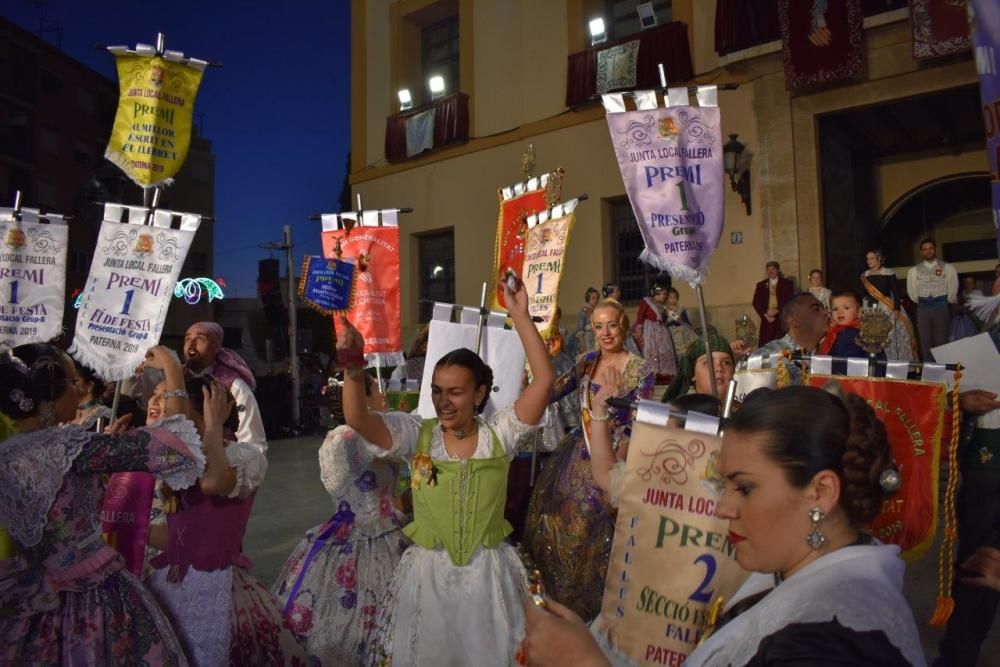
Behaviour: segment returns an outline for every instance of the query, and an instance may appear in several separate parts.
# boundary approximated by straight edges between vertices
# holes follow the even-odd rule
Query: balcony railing
[[[426,104],[387,117],[385,141],[385,154],[388,161],[393,163],[415,158],[429,150],[436,150],[450,144],[467,142],[469,137],[469,124],[468,95],[461,93],[457,93]],[[424,133],[425,128],[430,131],[430,136]],[[433,125],[431,131],[428,125]]]
[[[657,89],[661,86],[657,64],[663,64],[669,84],[685,82],[693,78],[693,68],[686,24],[682,22],[671,22],[658,27],[589,49],[568,55],[566,105],[572,107],[597,99],[597,84],[598,54],[602,51],[636,40],[640,42],[635,64],[636,88]]]

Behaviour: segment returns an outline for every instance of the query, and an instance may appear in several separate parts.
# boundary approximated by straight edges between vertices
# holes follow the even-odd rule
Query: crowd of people
[[[720,415],[720,395],[743,356],[793,350],[837,356],[868,356],[858,345],[859,291],[827,289],[818,270],[800,293],[772,261],[752,300],[762,319],[757,349],[693,327],[668,279],[656,280],[631,324],[615,284],[587,291],[575,331],[538,335],[523,286],[504,295],[530,371],[517,401],[484,414],[494,387],[492,369],[471,349],[453,350],[425,368],[426,336],[418,340],[400,378],[430,377],[435,418],[389,410],[381,388],[365,370],[362,335],[344,318],[336,345],[342,425],[329,432],[319,450],[318,474],[331,499],[331,518],[306,531],[270,587],[254,579],[242,545],[258,487],[266,480],[268,446],[254,394],[255,378],[238,355],[222,347],[222,331],[212,322],[194,324],[185,337],[182,359],[162,346],[150,347],[138,379],[109,386],[51,345],[30,345],[0,352],[0,664],[389,665],[630,665],[596,621],[600,612],[634,415],[625,405],[638,399],[661,399],[678,410]],[[885,430],[868,403],[851,393],[797,386],[751,393],[727,423],[717,466],[725,484],[716,515],[727,521],[738,564],[751,575],[724,609],[716,629],[685,661],[691,665],[848,664],[926,664],[919,633],[901,588],[905,566],[895,546],[882,545],[864,530],[890,492],[884,473],[895,470]],[[988,391],[963,392],[961,407],[972,422],[963,450],[955,611],[941,647],[943,664],[974,664],[995,612],[1000,588],[999,400]],[[887,359],[915,359],[948,336],[939,313],[960,300],[957,277],[935,258],[932,241],[907,281],[907,294],[918,307],[915,333],[879,252],[871,252],[860,285],[894,320]],[[150,473],[157,481],[143,571],[136,576],[102,536],[101,509],[107,475],[126,471]],[[539,427],[560,433],[523,507],[523,517],[510,517],[509,481],[517,457]],[[528,574],[510,536],[519,536],[545,584],[544,605],[528,594]],[[124,407],[116,419],[105,403],[116,390]],[[999,326],[980,322],[999,347]]]

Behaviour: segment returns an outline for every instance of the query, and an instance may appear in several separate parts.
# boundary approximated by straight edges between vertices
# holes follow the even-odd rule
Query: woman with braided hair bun
[[[729,521],[728,547],[733,545],[738,565],[753,573],[728,602],[711,634],[684,660],[685,667],[763,665],[926,665],[920,637],[902,590],[905,563],[899,558],[899,547],[879,543],[864,530],[898,482],[884,426],[860,396],[802,386],[777,390],[762,389],[751,393],[726,426],[718,466],[725,485],[716,515]],[[551,612],[529,610],[525,648],[531,664],[571,664],[547,662],[549,655],[559,655],[581,664],[629,664],[602,636],[593,641],[583,626],[559,605],[551,605]]]
[[[0,523],[8,529],[14,545],[14,556],[0,560],[0,664],[52,665],[57,664],[187,664],[184,652],[168,620],[154,598],[126,568],[122,557],[102,540],[101,510],[106,472],[146,471],[178,490],[194,485],[206,466],[196,426],[187,418],[182,368],[164,347],[150,348],[146,364],[164,369],[168,391],[162,419],[157,427],[126,431],[128,417],[117,420],[108,433],[92,433],[76,425],[58,426],[72,421],[77,413],[76,367],[66,353],[49,345],[25,345],[0,356],[0,410],[13,420],[18,431],[0,444]]]

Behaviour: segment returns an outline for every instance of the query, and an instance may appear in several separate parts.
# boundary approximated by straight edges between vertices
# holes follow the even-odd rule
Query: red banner
[[[910,0],[910,10],[913,39],[913,55],[916,60],[949,55],[969,50],[972,46],[966,2],[959,3],[954,0]]]
[[[503,190],[499,191],[500,203],[493,273],[494,289],[489,307],[495,310],[507,310],[503,294],[503,282],[508,268],[512,268],[517,276],[521,275],[524,259],[524,253],[528,228],[526,218],[547,208],[544,188],[506,198]]]
[[[339,239],[341,259],[354,262],[356,266],[354,296],[347,317],[365,338],[364,354],[369,363],[373,363],[374,355],[379,355],[379,363],[384,366],[395,366],[404,362],[402,341],[400,311],[400,273],[399,228],[394,226],[356,226],[349,230],[340,229],[322,232],[323,253],[326,258],[336,258],[337,243]]]
[[[786,89],[794,91],[813,86],[853,79],[864,73],[864,56],[862,40],[862,26],[863,18],[860,0],[842,0],[826,2],[815,2],[799,0],[779,0],[779,17],[783,46]]]
[[[128,570],[137,575],[141,576],[150,520],[150,515],[155,487],[155,479],[151,474],[143,472],[122,472],[111,475],[107,484],[101,512],[102,530],[105,541],[123,556]]]
[[[938,482],[942,441],[944,423],[948,390],[944,384],[874,378],[853,378],[837,376],[837,380],[843,389],[864,397],[873,408],[885,427],[902,482],[901,488],[889,499],[884,502],[882,511],[868,527],[876,538],[885,543],[900,545],[905,560],[912,561],[922,557],[934,540],[938,515]],[[833,378],[829,376],[811,375],[809,381],[812,386],[821,386]]]

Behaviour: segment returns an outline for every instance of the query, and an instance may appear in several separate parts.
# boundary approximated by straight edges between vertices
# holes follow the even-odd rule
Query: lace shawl
[[[49,428],[13,436],[5,440],[0,450],[0,521],[18,543],[26,547],[34,547],[39,543],[48,520],[48,513],[74,460],[93,435],[79,426]]]
[[[0,451],[0,522],[17,542],[26,547],[34,547],[39,543],[48,521],[48,514],[74,462],[92,440],[107,441],[109,436],[90,432],[76,425],[49,428],[13,436],[4,441]],[[145,468],[176,489],[187,488],[197,481],[204,469],[204,456],[201,450],[201,442],[193,423],[181,414],[161,420],[156,428],[139,429],[146,441],[142,445],[148,454]],[[100,455],[89,451],[98,471],[117,472],[114,467],[100,465]],[[180,441],[182,448],[171,442],[172,438]]]
[[[812,623],[832,621],[835,617],[842,626],[859,632],[880,630],[912,665],[925,665],[921,641],[910,609],[901,592],[904,563],[898,557],[898,547],[882,545],[844,547],[814,561],[782,583],[748,610],[731,621],[697,648],[684,663],[693,667],[722,664],[741,666],[755,655],[762,640],[792,623]],[[753,574],[729,602],[728,606],[773,584],[773,575]]]

